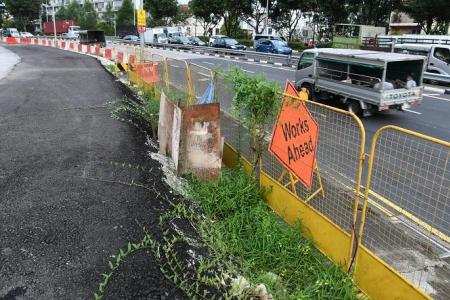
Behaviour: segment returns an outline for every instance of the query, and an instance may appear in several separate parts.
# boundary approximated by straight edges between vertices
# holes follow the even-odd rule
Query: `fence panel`
[[[305,104],[319,125],[319,138],[316,157],[317,166],[314,172],[313,188],[309,190],[288,173],[280,162],[268,151],[264,152],[262,162],[262,172],[286,188],[300,201],[326,219],[330,227],[336,226],[339,230],[335,234],[343,235],[339,238],[347,245],[331,245],[331,237],[326,235],[331,233],[319,232],[313,237],[319,248],[335,261],[342,264],[349,265],[352,257],[352,243],[358,210],[358,203],[360,199],[360,184],[364,154],[365,136],[364,128],[359,119],[350,113],[314,102],[306,101]],[[313,231],[319,228],[308,228]],[[302,222],[307,221],[301,216]]]
[[[410,283],[422,291],[411,294],[399,294],[400,288],[381,289],[368,285],[367,292],[380,298],[410,297],[420,299],[427,299],[429,295],[435,299],[447,299],[450,294],[450,266],[448,257],[450,253],[450,208],[449,204],[450,192],[450,143],[442,141],[394,126],[387,126],[378,130],[373,139],[365,194],[362,225],[359,239],[361,246],[359,250],[355,273],[357,282],[363,287],[370,281],[384,280],[373,275],[367,279],[369,264],[376,264],[369,255],[381,258],[380,262],[392,268],[395,276],[399,277],[397,284],[406,286]]]
[[[167,58],[166,59],[167,77],[169,85],[177,90],[190,94],[189,91],[189,83],[187,73],[187,66],[186,61]]]
[[[221,126],[222,130],[221,133],[224,138],[226,143],[236,152],[238,152],[244,158],[249,161],[252,161],[253,157],[253,152],[251,148],[252,136],[241,124],[232,111],[232,103],[234,95],[234,87],[232,83],[224,78],[223,74],[218,73],[216,76],[216,99],[219,104],[220,102],[221,114]]]
[[[210,69],[193,63],[189,63],[189,69],[191,80],[192,87],[191,89],[194,99],[198,99],[202,96],[209,86],[212,80],[214,80],[214,72]]]

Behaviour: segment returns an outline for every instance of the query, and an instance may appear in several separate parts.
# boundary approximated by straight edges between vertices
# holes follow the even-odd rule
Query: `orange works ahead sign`
[[[310,190],[313,183],[313,175],[315,164],[315,158],[318,139],[319,125],[312,117],[309,111],[301,100],[291,98],[286,96],[283,100],[281,109],[274,127],[272,138],[269,148],[270,152],[277,157],[280,162],[289,170],[296,175],[303,184]],[[298,97],[298,93],[292,83],[287,80],[285,90],[286,94]]]

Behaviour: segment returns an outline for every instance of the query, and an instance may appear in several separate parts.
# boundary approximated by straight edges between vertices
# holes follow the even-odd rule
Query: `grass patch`
[[[201,209],[211,221],[209,225],[209,245],[215,249],[215,253],[225,259],[234,256],[241,273],[254,284],[263,283],[275,299],[357,299],[356,295],[357,291],[349,275],[343,272],[339,267],[332,263],[314,247],[312,243],[304,238],[299,233],[301,226],[299,221],[292,227],[280,220],[265,203],[257,182],[241,170],[224,170],[219,179],[213,182],[203,183],[190,178],[189,194],[199,203]]]

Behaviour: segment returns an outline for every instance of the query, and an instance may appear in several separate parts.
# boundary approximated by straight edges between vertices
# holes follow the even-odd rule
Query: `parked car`
[[[206,46],[206,43],[199,38],[197,37],[188,37],[190,41],[191,41],[193,45],[198,46]]]
[[[256,46],[259,40],[264,39],[273,40],[277,40],[286,42],[285,38],[281,36],[268,35],[260,34],[255,34],[253,38],[253,47],[256,48]]]
[[[214,35],[210,37],[208,43],[209,46],[213,46],[214,41],[219,38],[227,38],[227,36],[225,35]]]
[[[138,41],[140,40],[138,36],[134,35],[127,35],[123,37],[123,40],[130,41]]]
[[[225,37],[227,38],[216,38],[212,46],[218,48],[224,48],[236,50],[246,50],[246,46],[245,46],[241,44],[236,40],[231,38]]]
[[[24,38],[33,38],[34,36],[34,35],[28,32],[20,32],[20,36]]]
[[[188,37],[182,36],[173,36],[169,38],[169,43],[172,44],[189,45],[193,45],[193,43]]]
[[[280,54],[291,55],[292,53],[292,49],[288,46],[286,42],[279,40],[260,39],[257,43],[255,49],[259,52],[273,53]]]
[[[16,28],[8,28],[4,30],[3,35],[7,37],[11,37],[18,38],[20,37],[20,34]]]

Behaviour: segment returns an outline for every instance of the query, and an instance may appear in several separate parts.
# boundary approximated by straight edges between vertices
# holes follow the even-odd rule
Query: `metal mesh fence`
[[[313,186],[310,191],[303,184],[295,184],[295,193],[299,196],[300,200],[307,201],[308,197],[322,185],[324,193],[319,193],[307,203],[316,209],[350,235],[353,230],[353,223],[355,210],[355,197],[359,200],[359,179],[361,158],[365,140],[364,132],[360,124],[354,116],[345,112],[312,102],[305,102],[306,106],[319,125],[319,138],[316,157],[317,167],[314,173]],[[286,186],[290,186],[291,180],[289,176],[282,176],[284,168],[271,153],[265,151],[262,162],[262,169],[266,174],[279,181]]]
[[[168,77],[169,84],[177,90],[187,92],[188,90],[187,66],[185,61],[166,58],[166,65]]]
[[[380,130],[379,137],[375,136],[373,153],[371,159],[373,159],[369,189],[366,193],[367,201],[366,217],[361,243],[419,288],[436,299],[447,299],[450,294],[450,286],[448,282],[450,275],[450,266],[449,262],[450,250],[449,238],[450,232],[450,209],[449,205],[450,191],[450,143],[434,140],[424,136],[391,126]]]
[[[221,133],[227,143],[237,151],[246,159],[250,161],[253,159],[252,141],[253,137],[243,125],[238,121],[239,117],[232,110],[232,104],[234,93],[234,87],[232,83],[224,78],[223,74],[216,74],[216,98],[218,103],[220,103],[221,112]]]
[[[200,98],[207,89],[210,84],[211,81],[214,80],[214,74],[210,69],[194,64],[190,63],[189,65],[189,69],[191,78],[192,86],[192,93],[195,99],[196,98]]]

